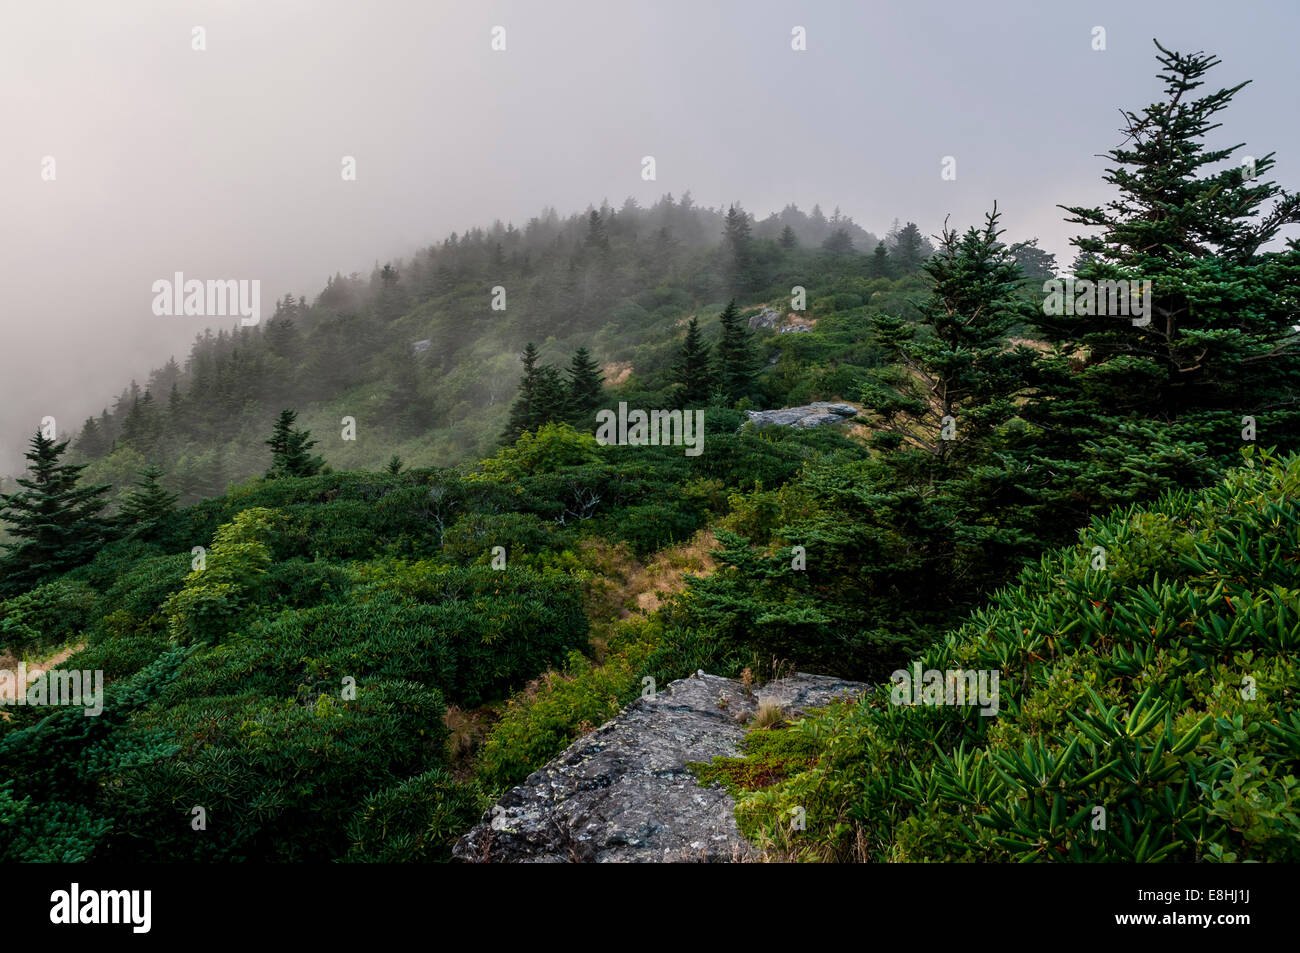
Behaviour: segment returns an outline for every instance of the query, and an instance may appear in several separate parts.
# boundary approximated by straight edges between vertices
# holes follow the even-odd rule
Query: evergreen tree
[[[915,223],[909,222],[897,233],[893,256],[894,264],[899,274],[904,275],[918,270],[926,259],[932,254],[933,250]]]
[[[404,464],[399,455],[393,454],[385,467],[385,471],[392,475],[396,475],[400,473]]]
[[[428,429],[432,424],[432,408],[429,401],[423,396],[420,378],[420,363],[412,348],[404,342],[393,358],[392,389],[386,405],[386,418],[399,436],[409,437]]]
[[[598,365],[591,357],[590,353],[586,347],[579,347],[573,356],[568,373],[568,388],[570,419],[578,428],[595,428],[595,412],[600,408],[603,401],[603,376]]]
[[[286,409],[281,411],[270,439],[264,442],[272,449],[272,465],[265,475],[269,479],[288,477],[308,477],[316,475],[324,465],[323,458],[309,454],[316,441],[311,439],[309,431],[294,429],[297,413],[292,410]]]
[[[157,535],[174,515],[178,496],[165,490],[159,482],[164,472],[158,467],[151,464],[142,471],[140,479],[121,505],[118,521],[127,534],[133,537],[148,539]]]
[[[703,338],[696,317],[692,316],[688,325],[684,343],[672,371],[672,382],[677,386],[679,403],[685,407],[699,406],[707,403],[713,392],[714,384],[710,356],[710,346]]]
[[[1138,113],[1126,112],[1126,144],[1106,153],[1114,165],[1103,177],[1120,195],[1102,208],[1065,207],[1070,221],[1097,231],[1072,243],[1086,256],[1079,277],[1093,281],[1152,282],[1149,323],[1110,314],[1043,316],[1044,329],[1052,340],[1070,340],[1085,366],[1071,383],[1078,389],[1106,390],[1109,405],[1168,420],[1197,415],[1200,435],[1222,450],[1239,443],[1240,417],[1257,414],[1271,439],[1300,433],[1297,413],[1300,389],[1300,337],[1296,333],[1295,289],[1300,271],[1300,246],[1293,238],[1282,251],[1260,253],[1285,225],[1300,222],[1300,193],[1288,193],[1264,177],[1276,164],[1271,152],[1246,165],[1226,165],[1239,147],[1209,148],[1205,138],[1220,126],[1214,119],[1247,83],[1198,95],[1206,73],[1221,61],[1205,53],[1180,54],[1156,43],[1166,98]]]
[[[733,204],[727,212],[724,230],[727,280],[732,291],[738,293],[750,290],[754,283],[754,269],[751,230],[748,215],[737,205]]]
[[[792,250],[797,247],[797,239],[793,228],[787,223],[782,230],[779,239],[779,243],[781,247],[787,250]]]
[[[1010,249],[1027,281],[1040,284],[1055,277],[1057,268],[1055,255],[1038,248],[1038,238],[1025,241],[1013,244]]]
[[[520,382],[518,395],[511,407],[508,423],[502,438],[503,443],[511,444],[523,433],[531,429],[533,418],[533,396],[536,389],[538,373],[537,364],[539,355],[536,347],[532,342],[528,342],[521,357],[524,370]]]
[[[585,240],[585,244],[588,248],[599,251],[606,251],[610,248],[604,221],[600,213],[593,209],[590,213],[588,219],[588,230]]]
[[[721,331],[717,346],[716,383],[728,401],[734,402],[750,395],[753,389],[756,375],[751,343],[752,334],[741,320],[733,298],[719,316]]]
[[[822,243],[822,248],[832,254],[837,256],[851,253],[855,250],[851,238],[846,229],[838,228]]]
[[[75,445],[75,449],[82,459],[89,460],[103,456],[108,448],[104,435],[95,417],[86,418],[80,435]]]
[[[538,366],[532,395],[530,419],[528,430],[535,433],[538,428],[547,423],[565,421],[568,416],[570,408],[570,389],[561,371],[552,364]]]
[[[1034,353],[1026,348],[1007,348],[1006,330],[1028,317],[1029,305],[1015,293],[1023,277],[1010,250],[1000,242],[996,205],[981,230],[971,227],[963,236],[945,226],[940,251],[923,266],[934,282],[919,325],[881,314],[875,321],[876,340],[886,349],[888,364],[874,372],[864,389],[863,401],[871,411],[875,445],[887,448],[908,447],[922,450],[942,462],[958,455],[969,462],[986,447],[994,430],[1016,414],[1014,399],[1024,389]]]
[[[893,268],[885,242],[880,240],[875,249],[869,267],[869,273],[871,278],[888,278],[892,276]]]
[[[0,497],[0,518],[11,525],[8,533],[17,541],[0,544],[7,552],[0,560],[0,584],[6,592],[22,591],[48,575],[72,568],[91,559],[108,536],[108,524],[98,515],[107,503],[102,497],[112,488],[108,485],[78,486],[80,474],[87,464],[64,463],[61,459],[68,445],[67,441],[57,443],[37,430],[25,455],[29,463],[27,476],[16,481],[22,490]]]

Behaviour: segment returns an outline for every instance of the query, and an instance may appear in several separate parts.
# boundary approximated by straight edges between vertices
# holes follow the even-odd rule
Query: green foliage
[[[717,388],[729,403],[750,396],[755,380],[755,367],[751,340],[752,334],[742,321],[733,298],[719,315],[720,334],[716,350],[716,365],[714,373]]]
[[[172,635],[180,640],[207,642],[220,640],[259,596],[272,557],[264,540],[277,516],[274,511],[259,507],[241,511],[232,522],[219,528],[205,559],[206,565],[187,574],[183,589],[169,597],[163,607]]]
[[[118,519],[129,535],[146,539],[153,537],[166,527],[174,514],[178,495],[165,490],[159,482],[163,472],[158,466],[150,465],[143,470],[135,488],[122,503]]]
[[[324,464],[323,458],[311,455],[310,450],[317,442],[310,438],[310,432],[293,428],[298,414],[294,411],[287,409],[281,411],[270,439],[264,442],[271,448],[272,456],[271,466],[265,474],[269,480],[288,476],[297,477],[310,477],[319,473]]]
[[[112,487],[105,485],[79,486],[81,472],[87,465],[62,462],[68,442],[57,443],[38,430],[33,437],[27,454],[29,476],[16,480],[22,490],[0,496],[0,520],[10,523],[9,534],[16,541],[0,544],[7,551],[0,561],[0,594],[17,592],[54,573],[72,568],[89,560],[108,535],[108,527],[98,514],[108,502],[101,497]]]
[[[83,584],[66,580],[59,580],[36,588],[0,603],[0,644],[15,653],[30,652],[55,647],[76,639],[95,617],[97,601],[95,592]]]
[[[474,785],[457,783],[445,769],[435,768],[370,796],[356,814],[349,827],[349,836],[352,842],[346,857],[349,862],[398,863],[450,861],[451,847],[459,836],[476,823],[488,805],[488,799]]]
[[[839,706],[799,728],[821,751],[816,766],[745,800],[740,809],[771,843],[798,855],[848,858],[858,842],[876,860],[1295,861],[1300,840],[1296,808],[1300,731],[1288,695],[1300,675],[1300,572],[1291,554],[1300,546],[1300,456],[1278,461],[1247,455],[1246,465],[1209,491],[1171,493],[1149,510],[1131,508],[1093,523],[1078,546],[1052,553],[919,660],[923,669],[1000,671],[1000,712],[986,719],[974,707],[892,704],[889,684],[861,705]],[[795,804],[807,808],[807,834],[788,831],[788,809]],[[1094,545],[1106,548],[1106,570],[1096,569]]]

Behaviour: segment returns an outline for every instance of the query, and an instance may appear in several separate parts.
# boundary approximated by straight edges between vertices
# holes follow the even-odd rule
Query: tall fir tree
[[[1012,326],[1030,318],[1030,305],[1017,292],[1023,276],[1009,248],[1001,242],[996,205],[981,229],[972,227],[961,235],[945,226],[939,250],[923,267],[934,283],[918,324],[881,314],[874,322],[877,340],[886,351],[886,364],[872,374],[862,392],[875,434],[872,441],[881,448],[907,447],[922,450],[941,463],[957,457],[973,463],[987,446],[993,431],[1016,415],[1015,398],[1024,390],[1035,353],[1026,347],[1008,347],[1005,334]]]
[[[890,278],[893,274],[893,266],[885,242],[880,240],[877,244],[869,265],[869,275],[873,278]]]
[[[751,290],[755,282],[754,267],[754,260],[749,216],[739,205],[733,204],[726,214],[724,226],[724,247],[726,276],[732,293],[738,294]]]
[[[32,439],[25,457],[29,462],[27,475],[16,481],[22,490],[0,497],[0,519],[10,524],[9,532],[14,541],[0,544],[7,551],[0,559],[0,591],[13,592],[28,588],[49,575],[72,568],[90,560],[111,533],[108,523],[99,515],[108,502],[103,497],[112,487],[108,485],[79,486],[80,475],[87,465],[66,463],[61,459],[68,446],[67,441],[57,442],[38,430]]]
[[[520,358],[523,368],[518,394],[511,407],[507,426],[502,437],[502,443],[512,444],[521,434],[530,429],[532,418],[533,395],[537,385],[538,350],[532,342],[528,342]]]
[[[751,395],[755,384],[756,370],[752,348],[752,334],[741,319],[733,298],[718,317],[721,331],[716,350],[716,385],[730,403]]]
[[[1149,316],[1097,314],[1098,307],[1088,314],[1044,315],[1041,322],[1048,339],[1061,342],[1082,367],[1053,384],[1101,396],[1109,409],[1187,423],[1189,436],[1223,453],[1240,444],[1241,418],[1256,417],[1262,442],[1292,445],[1300,431],[1300,336],[1296,332],[1295,288],[1300,282],[1300,246],[1293,238],[1282,251],[1261,252],[1282,227],[1300,222],[1300,193],[1289,193],[1264,177],[1275,165],[1274,152],[1228,166],[1241,144],[1213,149],[1206,140],[1221,124],[1214,119],[1247,83],[1198,95],[1206,74],[1221,61],[1211,55],[1172,52],[1156,42],[1165,98],[1138,113],[1126,111],[1126,143],[1106,153],[1113,164],[1103,177],[1120,194],[1102,207],[1065,207],[1070,221],[1096,231],[1073,241],[1081,256],[1079,278],[1086,281],[1150,282]],[[1085,285],[1074,288],[1082,300]]]
[[[579,347],[572,358],[568,373],[569,416],[575,426],[579,428],[595,429],[595,412],[600,409],[603,399],[603,374],[586,347]]]
[[[672,370],[672,381],[678,392],[678,401],[684,407],[700,406],[708,402],[714,390],[714,380],[710,354],[710,345],[704,339],[696,317],[691,316],[682,348]]]

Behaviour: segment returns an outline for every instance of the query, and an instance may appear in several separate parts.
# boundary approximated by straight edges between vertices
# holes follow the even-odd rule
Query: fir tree
[[[753,388],[756,374],[751,344],[751,333],[741,320],[733,298],[719,316],[721,331],[717,346],[716,383],[728,401],[733,402],[749,396]]]
[[[780,246],[787,250],[792,250],[797,247],[797,240],[793,228],[787,223],[783,228],[780,234],[779,241]]]
[[[1077,342],[1070,349],[1085,365],[1072,382],[1077,388],[1105,389],[1111,406],[1169,420],[1199,414],[1204,437],[1224,449],[1237,442],[1241,415],[1260,415],[1274,437],[1300,433],[1296,413],[1300,390],[1300,337],[1296,333],[1295,285],[1300,271],[1300,247],[1293,238],[1282,251],[1260,253],[1285,225],[1300,222],[1300,193],[1289,193],[1264,178],[1276,162],[1270,152],[1245,165],[1226,165],[1240,145],[1210,149],[1205,138],[1221,125],[1214,119],[1247,83],[1197,95],[1206,73],[1221,61],[1205,53],[1181,54],[1156,44],[1166,98],[1138,113],[1126,111],[1126,143],[1106,153],[1113,164],[1103,177],[1120,195],[1102,208],[1066,207],[1070,221],[1097,231],[1073,241],[1083,257],[1080,277],[1092,281],[1151,282],[1149,324],[1128,316],[1090,314],[1042,318],[1049,338]]]
[[[672,381],[678,389],[679,401],[683,407],[699,406],[707,403],[712,393],[714,385],[710,356],[710,346],[703,338],[696,317],[692,316],[688,325],[684,343],[672,371]]]
[[[837,228],[822,244],[822,248],[836,256],[852,253],[854,249],[851,237],[845,228]]]
[[[915,223],[909,221],[897,234],[893,253],[894,265],[901,276],[917,270],[933,251]]]
[[[724,245],[727,254],[726,265],[727,275],[731,289],[738,293],[750,290],[754,282],[752,243],[749,216],[737,205],[733,204],[729,209],[725,218]]]
[[[592,358],[587,348],[579,347],[573,356],[568,373],[568,388],[570,419],[578,428],[594,428],[595,423],[594,415],[603,402],[603,376],[598,365]]]
[[[91,460],[104,455],[107,449],[107,442],[96,418],[92,416],[86,418],[80,435],[75,445],[75,450],[83,460]]]
[[[1031,350],[1006,346],[1007,329],[1028,317],[1029,305],[1015,293],[1023,277],[1008,247],[1001,243],[996,205],[981,229],[971,228],[963,235],[944,227],[940,251],[923,266],[934,282],[919,326],[887,315],[876,317],[875,332],[888,357],[888,364],[874,373],[863,390],[863,401],[871,411],[875,445],[887,448],[906,446],[923,451],[944,462],[956,454],[970,461],[986,446],[993,430],[1015,415],[1014,397],[1026,387],[1026,378],[1034,356]]]
[[[175,513],[178,495],[165,490],[160,483],[163,472],[159,467],[151,464],[142,471],[141,478],[122,503],[118,519],[119,523],[129,536],[147,539],[154,537],[160,532]]]
[[[268,479],[287,477],[309,477],[318,474],[324,465],[323,458],[309,454],[316,441],[311,439],[309,431],[294,429],[297,413],[286,408],[281,411],[270,439],[264,442],[272,449],[272,467],[265,473]]]
[[[17,541],[0,544],[7,552],[0,560],[0,583],[5,591],[19,591],[29,587],[44,577],[80,565],[94,556],[108,535],[108,524],[98,515],[107,503],[102,497],[112,488],[108,485],[78,486],[80,474],[87,464],[71,464],[60,461],[69,444],[45,437],[38,429],[25,456],[29,463],[27,476],[16,481],[22,490],[0,497],[0,518],[11,524],[9,534]]]
[[[393,453],[385,467],[385,471],[392,475],[396,475],[400,473],[404,464],[399,455]]]
[[[533,417],[532,404],[537,382],[537,364],[539,356],[536,346],[532,342],[528,342],[521,356],[523,371],[520,382],[518,395],[511,407],[508,423],[502,438],[503,443],[511,444],[523,433],[529,430]]]
[[[885,242],[880,240],[876,247],[869,266],[869,273],[872,278],[888,278],[892,276],[893,268]]]

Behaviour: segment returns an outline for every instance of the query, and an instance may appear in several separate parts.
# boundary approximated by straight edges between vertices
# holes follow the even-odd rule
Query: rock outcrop
[[[812,331],[812,321],[806,318],[800,317],[792,313],[788,318],[775,309],[767,307],[758,314],[751,316],[748,320],[749,330],[770,329],[782,334],[787,333],[807,333]]]
[[[574,742],[565,751],[505,795],[453,848],[455,859],[473,862],[719,862],[749,860],[756,852],[739,832],[734,817],[734,799],[719,786],[701,787],[686,763],[706,762],[717,756],[736,756],[748,722],[764,702],[780,703],[790,719],[839,697],[856,696],[869,689],[865,684],[800,673],[748,692],[740,682],[701,673],[672,683],[650,698],[638,699],[612,720]]]
[[[760,411],[747,411],[750,422],[760,427],[774,425],[810,428],[839,423],[857,415],[857,410],[849,404],[819,402],[815,402],[808,405],[790,408]]]

